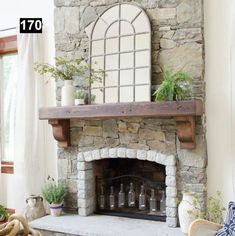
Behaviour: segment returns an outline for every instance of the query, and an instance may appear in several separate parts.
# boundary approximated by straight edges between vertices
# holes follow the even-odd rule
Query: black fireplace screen
[[[165,190],[166,188],[165,183],[161,182],[152,181],[146,178],[141,177],[136,175],[123,175],[110,178],[104,178],[96,177],[96,213],[101,214],[133,218],[153,220],[162,221],[166,221],[166,205]]]

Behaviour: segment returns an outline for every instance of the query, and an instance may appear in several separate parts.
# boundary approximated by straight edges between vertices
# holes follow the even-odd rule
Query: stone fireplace
[[[177,199],[181,199],[184,186],[186,185],[200,196],[201,202],[205,203],[206,171],[207,160],[204,117],[196,117],[196,148],[192,150],[181,149],[179,141],[176,135],[176,123],[174,119],[158,118],[146,118],[141,117],[90,120],[84,119],[70,119],[70,128],[71,145],[67,148],[58,148],[58,175],[60,180],[64,181],[68,192],[65,203],[65,211],[87,216],[97,211],[97,196],[98,192],[96,178],[110,178],[115,176],[107,176],[101,167],[105,166],[109,169],[115,162],[118,166],[133,165],[147,165],[149,170],[159,165],[159,169],[153,170],[151,176],[164,173],[166,201],[166,223],[173,228],[177,225]],[[169,67],[175,70],[188,70],[193,78],[193,98],[204,100],[204,88],[203,73],[204,69],[203,48],[203,13],[202,0],[174,0],[142,1],[132,1],[145,10],[151,22],[152,39],[151,44],[152,69],[151,74],[152,92],[162,81],[164,67]],[[90,24],[94,22],[99,14],[111,5],[122,1],[110,0],[90,0],[86,1],[76,0],[55,0],[55,30],[56,56],[74,55],[89,60],[89,44],[88,33]],[[87,89],[87,84],[78,78],[73,81],[77,87]],[[62,84],[59,80],[57,86],[57,100],[59,105]],[[134,175],[148,176],[148,172],[139,172]],[[124,175],[132,173],[120,172],[116,175]],[[139,188],[135,190],[139,195]],[[154,176],[153,181],[157,181]]]

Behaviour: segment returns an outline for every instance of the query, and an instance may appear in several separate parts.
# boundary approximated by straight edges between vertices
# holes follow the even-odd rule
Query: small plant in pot
[[[185,100],[189,97],[191,96],[192,92],[191,81],[190,77],[188,73],[183,71],[179,71],[175,73],[170,70],[165,70],[163,74],[163,78],[164,80],[160,86],[158,88],[153,94],[154,97],[156,102],[159,101],[172,101]]]
[[[9,215],[9,212],[3,207],[5,206],[0,205],[0,222],[4,221]]]
[[[85,99],[86,95],[83,90],[76,90],[74,94],[75,101],[75,105],[81,105],[85,104]]]
[[[54,179],[50,177],[48,177],[48,179],[45,185],[42,190],[43,197],[44,197],[46,201],[50,204],[50,211],[52,216],[60,216],[62,211],[63,201],[66,195],[64,184],[61,182],[56,183]]]

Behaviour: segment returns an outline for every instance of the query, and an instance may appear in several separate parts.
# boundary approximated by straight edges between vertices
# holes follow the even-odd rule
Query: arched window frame
[[[92,28],[90,40],[90,64],[92,68],[96,57],[103,57],[103,67],[100,69],[104,71],[103,81],[101,86],[91,85],[91,92],[98,89],[102,90],[103,96],[103,100],[99,103],[107,103],[106,96],[106,89],[111,88],[117,88],[118,93],[116,102],[121,102],[121,98],[120,91],[122,87],[133,87],[132,97],[131,102],[136,102],[136,87],[143,88],[144,85],[148,90],[148,95],[143,101],[151,101],[151,27],[149,19],[147,15],[143,9],[137,5],[132,3],[118,3],[108,8],[99,15],[94,24]],[[131,21],[129,21],[121,17],[122,15],[122,5],[127,5],[132,6],[138,9],[140,11],[134,17]],[[133,83],[126,85],[120,85],[120,75],[121,71],[125,71],[128,70],[133,70]],[[121,52],[120,47],[121,38],[129,36],[133,36],[133,50]],[[111,9],[118,6],[119,14],[118,18],[110,23],[105,22],[102,17],[105,13]],[[120,67],[121,63],[121,55],[126,53],[133,53],[133,67],[128,68],[124,68],[124,69]],[[100,20],[104,21],[107,26],[105,32],[104,37],[100,38],[93,38],[94,31],[99,21]],[[148,35],[149,40],[147,49],[136,49],[136,35]],[[118,55],[118,68],[113,70],[106,70],[106,56]],[[117,71],[118,75],[118,84],[111,86],[106,86],[106,72]],[[118,39],[118,52],[112,53],[106,53],[106,45],[107,39]],[[144,51],[148,52],[148,62],[146,66],[136,66],[136,54]],[[146,82],[141,84],[136,84],[136,70],[140,70],[143,69],[147,69],[148,73],[146,76]],[[136,28],[133,24],[141,14],[144,18],[145,22],[142,22],[147,26],[146,31],[136,32]],[[92,43],[96,41],[103,41],[104,53],[99,55],[93,55],[93,47]],[[121,34],[121,22],[128,22],[131,26],[134,34]],[[116,36],[107,37],[107,34],[110,28],[118,21],[118,35]]]

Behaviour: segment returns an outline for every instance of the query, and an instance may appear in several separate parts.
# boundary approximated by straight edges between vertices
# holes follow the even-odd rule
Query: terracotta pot
[[[190,212],[195,212],[197,211],[193,205],[193,200],[195,193],[191,192],[188,192],[183,194],[183,198],[179,205],[178,210],[179,219],[181,231],[186,234],[188,233],[189,226],[196,218],[195,214],[189,213]]]
[[[74,91],[73,80],[65,80],[64,82],[64,86],[62,87],[61,94],[61,106],[73,106],[74,104]]]
[[[50,204],[50,211],[51,215],[56,217],[60,216],[62,211],[62,206],[64,205],[60,204]]]

